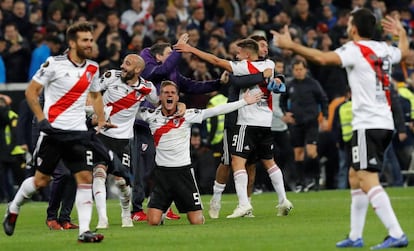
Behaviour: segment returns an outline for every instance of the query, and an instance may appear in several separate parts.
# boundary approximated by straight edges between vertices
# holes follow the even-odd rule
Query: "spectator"
[[[190,13],[189,13],[188,9],[185,4],[185,0],[173,0],[173,4],[175,7],[177,11],[178,18],[180,23],[187,23],[190,17]]]
[[[188,21],[187,29],[194,28],[198,29],[200,33],[201,32],[202,32],[204,26],[205,14],[204,9],[201,5],[193,10],[191,16]]]
[[[50,35],[45,38],[43,43],[36,48],[32,53],[31,60],[29,68],[29,73],[28,78],[30,81],[36,72],[49,56],[56,55],[60,52],[62,41],[56,36]]]
[[[152,29],[153,23],[154,21],[152,16],[150,12],[146,9],[142,8],[142,5],[141,0],[131,0],[130,8],[123,12],[121,16],[121,25],[123,29],[124,29],[128,32],[129,36],[132,36],[134,32],[133,31],[133,25],[137,22],[141,23],[145,26],[144,33],[145,33]]]
[[[117,12],[113,11],[109,11],[105,19],[105,27],[102,32],[97,39],[97,45],[98,43],[100,53],[98,62],[101,62],[106,59],[113,57],[115,54],[119,53],[119,56],[122,57],[125,55],[126,48],[130,41],[130,37],[126,31],[120,28],[120,20],[117,14]],[[121,63],[118,58],[117,69]]]
[[[25,150],[16,143],[17,126],[18,114],[11,110],[10,103],[6,98],[0,96],[0,168],[0,201],[5,201],[9,202],[13,197],[15,193],[14,187],[15,185],[20,186],[24,179],[24,168],[25,161],[24,156]]]
[[[307,30],[308,28],[312,28],[312,29],[316,28],[317,22],[317,20],[314,15],[310,12],[309,5],[309,1],[307,0],[297,0],[295,7],[295,12],[294,16],[292,20],[292,23],[296,25],[303,31]]]
[[[156,18],[154,22],[154,26],[152,30],[147,33],[144,37],[143,42],[143,47],[149,47],[153,45],[159,39],[169,39],[169,31],[165,16],[161,14],[156,17]]]
[[[0,52],[0,85],[6,83],[6,71],[5,64]],[[2,43],[0,40],[0,44]]]
[[[8,83],[15,82],[19,83],[23,83],[27,81],[28,75],[28,70],[30,62],[31,54],[30,45],[27,39],[20,34],[17,28],[17,25],[13,23],[8,23],[10,24],[6,24],[4,31],[6,42],[6,48],[3,55],[4,62],[7,70],[6,73],[6,79]]]

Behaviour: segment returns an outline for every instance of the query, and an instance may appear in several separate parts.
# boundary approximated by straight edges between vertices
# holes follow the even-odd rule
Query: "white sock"
[[[350,216],[351,226],[351,230],[349,236],[350,239],[355,241],[359,238],[362,238],[363,231],[365,223],[367,210],[368,208],[369,203],[368,196],[360,189],[355,189],[351,190],[351,212]]]
[[[93,193],[95,201],[97,211],[98,215],[98,221],[101,222],[107,222],[108,220],[107,214],[106,199],[107,195],[106,188],[105,182],[106,184],[106,173],[104,169],[100,168],[96,168],[93,173]]]
[[[283,175],[280,169],[277,165],[274,165],[274,166],[268,169],[267,171],[272,184],[278,196],[278,203],[280,204],[286,199],[286,195],[283,178]]]
[[[120,179],[115,181],[116,185],[119,189],[120,191],[119,198],[122,211],[121,216],[122,217],[131,215],[130,210],[131,190],[130,186],[126,185],[126,181],[124,179]]]
[[[85,232],[85,231],[89,231],[91,229],[89,227],[92,215],[93,200],[92,191],[92,185],[90,184],[78,184],[75,202],[77,210],[79,223],[79,234],[81,234]]]
[[[400,238],[404,234],[401,228],[397,218],[391,205],[389,197],[382,187],[383,186],[376,186],[371,188],[368,192],[368,196],[372,206],[376,213],[379,218],[388,231],[390,236],[396,238]]]
[[[234,173],[234,179],[236,192],[238,197],[239,203],[240,206],[249,205],[250,205],[248,199],[247,192],[248,176],[246,170],[239,170],[235,172]]]
[[[226,185],[227,184],[223,184],[216,182],[218,181],[214,181],[213,192],[212,200],[221,201],[222,195],[223,191],[224,192]]]
[[[34,184],[34,177],[30,177],[26,179],[25,179],[21,185],[14,198],[11,202],[9,206],[9,211],[12,213],[18,214],[21,206],[23,205],[26,200],[31,198],[34,193],[36,192],[36,188]]]

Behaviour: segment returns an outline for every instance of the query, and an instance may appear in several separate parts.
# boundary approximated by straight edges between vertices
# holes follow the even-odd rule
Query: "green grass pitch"
[[[183,250],[244,250],[313,251],[336,250],[335,243],[344,238],[349,231],[349,219],[350,197],[349,190],[337,190],[303,193],[296,194],[289,192],[288,197],[295,206],[288,217],[277,217],[275,208],[276,202],[276,193],[265,193],[258,195],[253,195],[252,200],[255,218],[225,219],[226,215],[231,214],[237,203],[236,194],[224,194],[220,218],[215,220],[209,219],[207,211],[211,195],[202,195],[206,220],[204,225],[190,226],[184,214],[180,220],[174,221],[166,221],[165,225],[157,227],[150,227],[143,222],[135,223],[134,228],[121,228],[120,206],[117,200],[108,200],[108,213],[110,224],[110,229],[99,231],[106,236],[102,243],[77,243],[78,230],[52,231],[45,226],[46,208],[46,203],[40,202],[29,202],[24,205],[19,216],[14,235],[10,237],[1,232],[0,237],[0,250],[8,251],[19,250],[36,250],[47,251],[78,250],[121,251],[134,250],[140,251]],[[407,188],[386,188],[394,209],[402,227],[410,241],[414,240],[414,187]],[[387,232],[371,208],[369,208],[364,233],[365,247],[357,250],[366,250],[382,241]],[[91,230],[97,225],[96,210],[95,207],[91,224]],[[410,244],[405,250],[414,250],[414,242]],[[5,211],[7,204],[0,204],[0,210]],[[71,217],[77,222],[76,209]]]

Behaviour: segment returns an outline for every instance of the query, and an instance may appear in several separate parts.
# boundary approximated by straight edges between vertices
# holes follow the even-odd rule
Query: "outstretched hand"
[[[381,24],[385,32],[390,34],[394,36],[398,36],[402,30],[403,32],[404,30],[404,28],[401,23],[398,17],[393,17],[388,15],[383,19],[381,20]]]
[[[249,105],[252,104],[259,102],[263,96],[263,92],[260,91],[253,93],[248,89],[247,89],[243,96],[244,99]]]
[[[276,47],[283,48],[289,48],[293,42],[290,34],[289,29],[287,25],[285,25],[282,32],[280,33],[276,31],[272,30],[270,31],[273,35],[273,42]]]
[[[186,44],[188,41],[189,37],[188,33],[183,33],[179,38],[176,44]]]
[[[174,45],[173,48],[174,49],[178,52],[191,52],[191,48],[192,48],[189,44],[185,43],[181,43],[181,44],[178,43]]]

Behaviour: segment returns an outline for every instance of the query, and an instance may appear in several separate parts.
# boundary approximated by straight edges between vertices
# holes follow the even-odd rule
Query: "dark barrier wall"
[[[12,99],[12,110],[16,112],[18,112],[20,103],[25,97],[24,93],[26,88],[28,84],[26,83],[17,83],[15,84],[1,84],[0,87],[0,94],[9,95]]]

